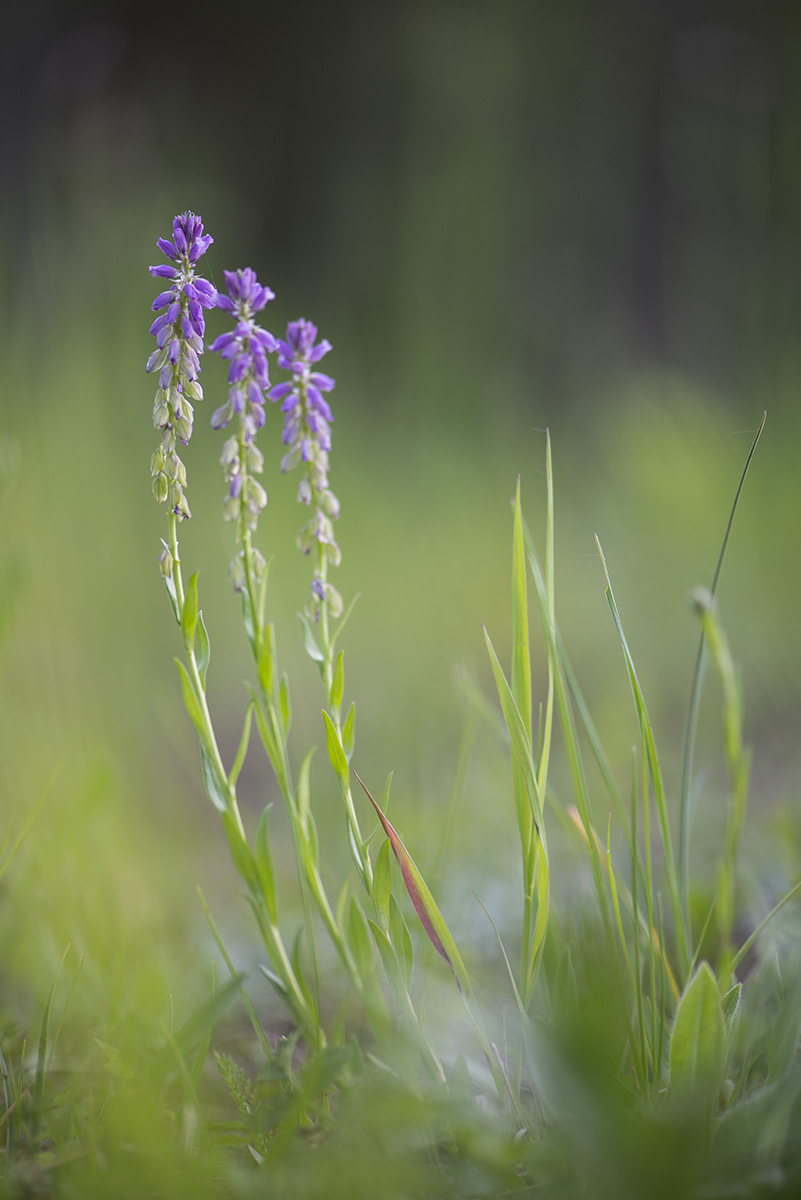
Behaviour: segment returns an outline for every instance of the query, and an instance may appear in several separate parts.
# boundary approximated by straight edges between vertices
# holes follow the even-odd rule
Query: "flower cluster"
[[[265,420],[265,392],[270,386],[267,357],[279,345],[273,335],[255,323],[255,316],[275,296],[271,288],[260,285],[253,269],[223,272],[229,295],[219,294],[217,305],[236,319],[235,331],[219,335],[210,349],[230,361],[228,399],[212,416],[212,426],[217,429],[227,427],[234,417],[238,417],[238,429],[224,444],[220,459],[229,491],[223,507],[225,520],[239,520],[240,549],[229,570],[236,590],[241,591],[245,584],[247,548],[250,534],[255,530],[260,513],[267,504],[267,493],[254,476],[263,472],[263,455],[255,443],[255,437]],[[258,584],[266,566],[263,556],[256,549],[252,552]]]
[[[187,444],[191,436],[193,421],[193,402],[202,399],[203,393],[198,380],[205,328],[203,310],[213,307],[217,299],[214,287],[205,279],[195,275],[196,264],[214,240],[203,232],[202,219],[188,211],[173,219],[173,239],[160,238],[156,244],[171,262],[149,267],[153,277],[170,281],[170,287],[158,295],[151,306],[158,314],[150,329],[158,345],[149,357],[146,370],[159,372],[159,383],[154,402],[153,423],[162,433],[162,442],[151,458],[151,470],[154,494],[160,502],[168,501],[173,512],[182,519],[191,515],[184,493],[187,472],[177,452],[177,443]]]
[[[281,401],[284,415],[283,441],[287,449],[282,461],[282,471],[287,472],[303,462],[306,469],[298,489],[298,501],[314,508],[311,517],[298,534],[297,545],[307,556],[315,548],[315,563],[310,597],[306,607],[307,616],[319,621],[321,606],[324,602],[334,618],[342,613],[342,601],[338,592],[326,579],[328,564],[339,565],[341,553],[333,533],[333,521],[339,516],[339,502],[328,486],[328,454],[331,448],[330,425],[334,418],[323,394],[334,389],[335,380],[313,368],[332,347],[325,338],[315,344],[318,327],[303,319],[288,324],[286,339],[279,342],[278,366],[292,373],[293,379],[272,387],[269,396],[272,401]]]

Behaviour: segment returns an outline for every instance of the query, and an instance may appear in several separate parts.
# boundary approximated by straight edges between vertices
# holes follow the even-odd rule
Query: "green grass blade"
[[[676,933],[682,976],[686,973],[689,957],[688,939],[683,906],[681,900],[672,839],[670,830],[664,784],[653,730],[644,697],[625,635],[613,591],[606,561],[599,539],[596,534],[595,541],[603,566],[606,583],[606,595],[625,658],[653,789],[665,860],[665,870],[676,926]]]
[[[702,632],[699,642],[691,684],[683,748],[679,802],[679,873],[685,917],[688,911],[689,867],[689,810],[693,757],[705,664],[705,640]],[[710,591],[713,599],[716,594],[737,508],[751,462],[766,422],[767,413],[763,411],[763,416],[746,459],[735,495],[717,562]]]

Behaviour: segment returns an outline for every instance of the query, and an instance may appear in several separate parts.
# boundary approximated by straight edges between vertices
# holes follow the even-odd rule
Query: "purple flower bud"
[[[174,244],[170,240],[163,238],[159,238],[156,244],[161,251],[168,257],[177,262],[180,257],[179,252]]]

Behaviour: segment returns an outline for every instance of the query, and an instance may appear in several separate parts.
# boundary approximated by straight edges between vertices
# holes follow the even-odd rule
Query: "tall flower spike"
[[[162,440],[151,461],[152,487],[158,502],[168,501],[173,512],[182,519],[191,515],[184,493],[187,472],[177,452],[178,443],[187,444],[192,434],[194,401],[202,400],[203,392],[198,380],[205,328],[203,310],[213,307],[217,299],[215,289],[207,280],[195,274],[196,264],[214,240],[204,232],[201,218],[188,211],[173,218],[173,240],[160,238],[156,244],[171,262],[149,267],[154,278],[170,281],[170,286],[158,295],[151,308],[159,314],[149,329],[158,345],[148,358],[147,372],[159,371],[159,383],[154,402],[153,423],[162,433]]]
[[[332,391],[336,383],[332,378],[312,368],[332,349],[330,343],[324,339],[315,344],[318,328],[304,318],[288,324],[286,339],[279,343],[278,365],[293,374],[292,381],[279,384],[271,389],[268,397],[274,402],[281,401],[284,415],[283,441],[287,449],[282,461],[282,471],[286,473],[302,463],[306,467],[298,488],[297,501],[313,508],[312,515],[297,536],[298,547],[309,556],[314,549],[314,573],[305,614],[318,622],[323,604],[335,619],[342,611],[342,599],[338,592],[327,580],[327,566],[340,564],[341,552],[333,533],[333,521],[339,516],[339,501],[328,485],[328,457],[331,446],[330,425],[334,418],[323,393]]]
[[[224,444],[220,459],[228,489],[224,507],[224,519],[239,521],[239,552],[228,569],[236,591],[241,591],[245,585],[248,562],[252,564],[256,578],[253,582],[258,587],[266,567],[264,557],[250,546],[250,535],[255,531],[260,513],[267,504],[267,494],[254,475],[262,473],[264,462],[262,453],[255,444],[255,437],[265,420],[265,392],[270,386],[267,356],[277,348],[278,342],[270,332],[257,325],[254,318],[275,295],[270,288],[260,285],[253,269],[223,272],[229,295],[219,294],[217,305],[236,319],[235,331],[220,335],[211,346],[211,350],[230,361],[228,401],[213,413],[212,426],[217,429],[227,427],[234,417],[238,417],[238,429]]]

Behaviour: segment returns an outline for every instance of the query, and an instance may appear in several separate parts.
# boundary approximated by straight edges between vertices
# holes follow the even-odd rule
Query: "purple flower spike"
[[[148,358],[146,371],[159,371],[159,384],[154,405],[153,424],[162,431],[162,443],[152,458],[151,469],[154,493],[160,501],[168,501],[174,513],[182,519],[191,516],[184,494],[186,472],[176,450],[178,442],[186,444],[191,437],[193,418],[192,401],[202,400],[203,392],[198,380],[205,328],[203,310],[214,306],[217,292],[209,282],[195,274],[196,264],[214,240],[204,233],[202,219],[189,211],[174,217],[172,239],[158,238],[157,246],[171,262],[150,267],[151,276],[161,281],[170,281],[170,286],[156,297],[151,307],[158,314],[149,331],[156,338],[157,348]]]
[[[229,391],[227,404],[215,411],[213,422],[215,428],[226,427],[236,416],[240,430],[225,442],[220,460],[229,491],[223,505],[224,519],[241,521],[239,532],[240,550],[228,570],[237,591],[245,587],[247,578],[246,561],[250,561],[258,585],[266,568],[265,559],[255,548],[248,546],[244,531],[251,534],[256,528],[259,516],[267,502],[266,492],[254,476],[263,471],[263,456],[254,443],[256,435],[265,422],[265,394],[270,387],[267,354],[275,351],[278,344],[274,336],[256,323],[255,317],[274,297],[273,290],[259,283],[255,273],[251,268],[223,272],[228,294],[219,294],[216,301],[218,307],[233,317],[236,322],[234,330],[222,334],[211,344],[211,350],[230,362],[228,375]]]
[[[333,520],[339,515],[339,502],[328,486],[328,456],[331,446],[330,426],[333,420],[331,409],[322,393],[332,391],[336,385],[333,378],[312,368],[332,348],[325,338],[317,342],[317,326],[301,318],[288,325],[286,339],[278,342],[278,364],[293,377],[273,387],[268,394],[272,402],[280,401],[284,419],[282,440],[287,449],[282,460],[282,471],[287,472],[302,463],[306,467],[298,489],[298,502],[313,508],[310,519],[299,533],[297,543],[302,552],[315,555],[315,570],[306,612],[311,619],[319,620],[323,604],[334,618],[342,613],[342,602],[338,592],[326,579],[327,566],[339,564],[341,554],[333,533]]]

